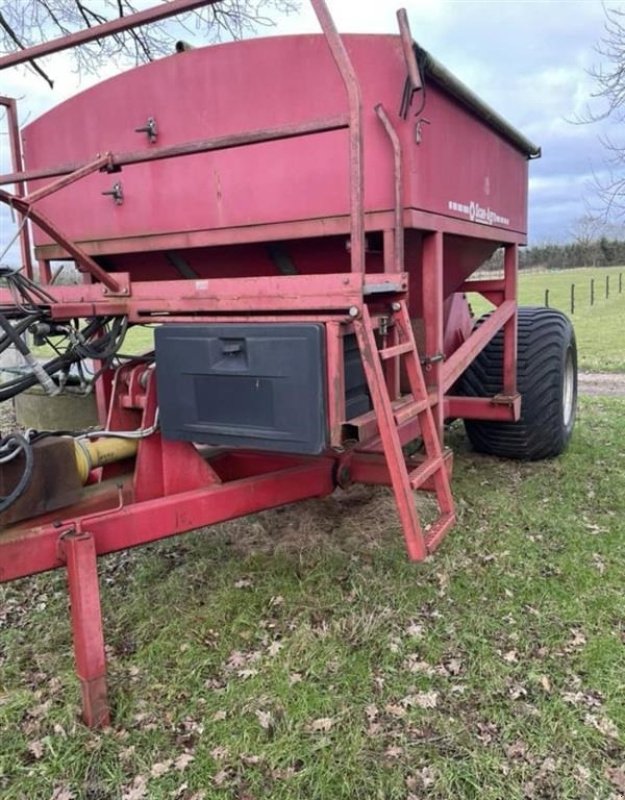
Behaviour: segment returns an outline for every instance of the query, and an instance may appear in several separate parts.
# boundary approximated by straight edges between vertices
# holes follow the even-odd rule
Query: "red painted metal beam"
[[[516,314],[516,303],[511,300],[502,303],[480,327],[476,329],[466,341],[454,352],[442,366],[442,376],[441,380],[443,392],[447,392],[468,366],[508,320]]]
[[[327,495],[334,490],[334,458],[316,458],[303,464],[301,459],[293,458],[294,464],[271,472],[205,488],[127,505],[91,516],[79,516],[41,527],[10,529],[0,533],[0,583],[63,566],[65,561],[58,545],[64,534],[81,527],[92,535],[97,554],[101,555],[144,544],[198,528],[300,500]]]
[[[130,282],[126,273],[111,273],[120,284],[128,287],[127,297],[111,297],[102,286],[91,284],[49,287],[48,291],[57,302],[51,309],[54,318],[100,315],[129,315],[132,321],[145,322],[160,315],[182,316],[186,313],[223,313],[248,315],[275,312],[295,314],[302,311],[315,311],[327,315],[338,312],[346,312],[352,306],[359,308],[363,305],[363,294],[371,285],[379,291],[388,285],[388,292],[405,292],[408,278],[404,272],[398,275],[340,273],[319,275],[269,276],[258,277]],[[9,290],[0,290],[0,306],[13,307],[14,302]]]
[[[0,106],[6,107],[8,133],[11,155],[11,160],[14,171],[20,171],[23,166],[23,159],[16,100],[8,97],[0,96]],[[29,226],[26,222],[22,227],[20,234],[20,242],[22,261],[28,278],[32,280],[34,275],[31,253],[31,240]],[[18,183],[15,188],[16,194],[23,198],[25,191],[24,185]],[[20,213],[20,217],[23,221],[24,215]]]
[[[446,418],[452,418],[473,419],[506,422],[515,422],[520,418],[521,404],[521,396],[517,394],[511,397],[485,398],[446,396],[444,404]]]
[[[62,550],[67,560],[67,570],[76,670],[81,686],[83,714],[84,722],[90,727],[103,727],[110,724],[110,712],[107,699],[106,672],[106,664],[98,579],[96,550],[93,538],[90,534],[71,531],[62,541]]]
[[[350,151],[349,155],[350,171],[350,200],[351,256],[352,272],[365,272],[364,194],[363,132],[362,109],[362,98],[360,85],[346,48],[338,32],[324,0],[310,0],[346,89],[349,105]]]

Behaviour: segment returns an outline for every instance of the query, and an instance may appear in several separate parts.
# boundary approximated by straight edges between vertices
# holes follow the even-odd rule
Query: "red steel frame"
[[[96,727],[110,722],[96,560],[98,556],[301,499],[326,495],[351,481],[394,485],[401,513],[414,515],[411,492],[406,492],[405,469],[421,474],[420,488],[437,492],[445,523],[431,540],[408,542],[410,557],[419,560],[436,546],[453,520],[453,503],[448,487],[451,456],[441,450],[443,422],[448,417],[518,420],[521,402],[516,390],[516,303],[517,243],[506,243],[504,279],[465,282],[460,291],[478,291],[497,306],[490,318],[444,361],[443,234],[470,232],[467,223],[402,208],[402,156],[400,142],[382,105],[375,107],[394,153],[395,208],[393,214],[365,220],[363,197],[362,102],[358,80],[323,0],[311,0],[346,89],[350,112],[335,118],[131,153],[106,153],[89,163],[25,172],[22,164],[15,101],[0,97],[8,113],[14,171],[0,177],[0,185],[15,184],[15,193],[0,189],[0,199],[43,228],[89,277],[82,286],[48,287],[55,300],[49,311],[56,318],[126,315],[130,323],[192,321],[316,321],[325,324],[327,341],[329,433],[331,451],[320,457],[289,456],[268,453],[228,452],[209,458],[190,443],[165,441],[158,432],[140,442],[134,468],[121,475],[103,470],[102,481],[88,488],[80,505],[0,531],[0,582],[56,568],[67,568],[77,671],[81,683],[85,722]],[[343,128],[349,128],[351,273],[298,276],[220,279],[212,282],[209,297],[205,280],[133,282],[128,274],[109,274],[35,207],[38,200],[97,170],[112,171],[141,161],[175,157]],[[111,430],[148,427],[154,422],[156,399],[152,369],[143,364],[129,364],[99,384],[99,399],[107,408],[107,427]],[[138,25],[211,3],[217,0],[174,0],[166,5],[0,58],[0,69]],[[504,331],[504,392],[496,399],[454,397],[450,391],[466,367],[502,327]],[[424,229],[422,279],[425,368],[419,369],[412,331],[404,325],[408,278],[404,263],[404,226]],[[372,375],[376,411],[346,421],[341,336],[356,332],[366,368]],[[384,273],[365,274],[365,226],[384,231]],[[391,328],[383,370],[378,370],[373,329],[384,325],[391,307],[400,311],[400,322]],[[400,446],[421,433],[434,454],[403,463]],[[398,16],[411,85],[420,86],[405,15]],[[407,368],[417,395],[399,398],[399,354],[408,355]],[[27,275],[32,276],[28,225],[22,227],[22,253]],[[345,423],[356,433],[360,444],[350,451],[342,448]],[[46,177],[57,180],[27,196],[25,182]],[[313,219],[288,232],[302,238],[317,230]],[[0,306],[14,305],[8,291],[1,291]],[[336,219],[326,230],[344,231],[344,221]],[[284,231],[276,225],[268,238],[280,238]],[[392,439],[394,458],[389,458],[388,439]],[[484,230],[484,237],[496,238],[496,232]],[[50,273],[43,271],[42,281],[49,284]]]

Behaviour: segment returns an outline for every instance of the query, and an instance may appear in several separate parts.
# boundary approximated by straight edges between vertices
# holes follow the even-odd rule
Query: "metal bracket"
[[[423,356],[420,360],[421,365],[427,366],[432,364],[444,362],[446,356],[442,353],[437,353],[431,356]]]
[[[146,133],[148,139],[150,143],[155,143],[157,139],[158,134],[157,125],[156,121],[154,117],[150,116],[144,125],[135,128],[135,132]]]
[[[106,286],[102,287],[103,295],[111,297],[129,297],[131,294],[131,285],[129,273],[113,273],[117,284],[116,289],[111,289]]]
[[[507,395],[499,394],[492,397],[491,401],[494,405],[513,406],[521,397],[520,393],[516,393],[512,395]]]
[[[117,206],[123,204],[124,198],[122,184],[118,180],[113,186],[110,190],[104,191],[100,193],[105,196],[111,196]]]

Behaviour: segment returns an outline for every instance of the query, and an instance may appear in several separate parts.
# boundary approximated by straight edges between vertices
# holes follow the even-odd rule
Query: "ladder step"
[[[425,539],[428,553],[432,553],[438,546],[449,530],[455,523],[457,517],[453,512],[441,516],[427,531]]]
[[[429,399],[418,401],[412,401],[401,406],[396,410],[394,410],[394,415],[396,423],[398,426],[411,419],[426,410],[430,404],[430,400]]]
[[[415,469],[409,473],[409,477],[411,488],[414,490],[418,489],[426,480],[439,470],[445,468],[443,457],[439,457],[426,460]]]
[[[383,349],[379,350],[379,356],[383,361],[397,356],[406,354],[410,352],[414,352],[414,348],[412,342],[405,342]]]

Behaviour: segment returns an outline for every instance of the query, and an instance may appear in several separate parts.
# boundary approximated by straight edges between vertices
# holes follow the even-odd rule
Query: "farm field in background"
[[[604,268],[586,268],[539,272],[521,272],[519,279],[519,305],[544,305],[545,290],[549,288],[549,306],[565,312],[570,316],[574,325],[577,339],[580,369],[587,371],[625,372],[625,266]],[[481,296],[470,295],[470,303],[478,316],[488,310],[489,305]],[[575,313],[570,315],[570,286],[575,283]],[[590,282],[593,277],[595,281],[595,303],[590,307]],[[610,275],[610,298],[605,300],[605,276]],[[623,293],[618,293],[618,274],[623,272]]]
[[[625,568],[625,400],[583,399],[572,447],[561,459],[529,464],[497,460],[470,452],[459,423],[449,433],[456,455],[454,487],[460,522],[433,558],[422,564],[408,564],[389,491],[367,487],[229,523],[99,561],[115,726],[92,733],[77,722],[79,688],[74,675],[63,572],[0,586],[0,796],[5,800],[130,800],[299,800],[418,800],[541,800],[607,800],[618,796],[625,780],[625,749],[623,575]]]

